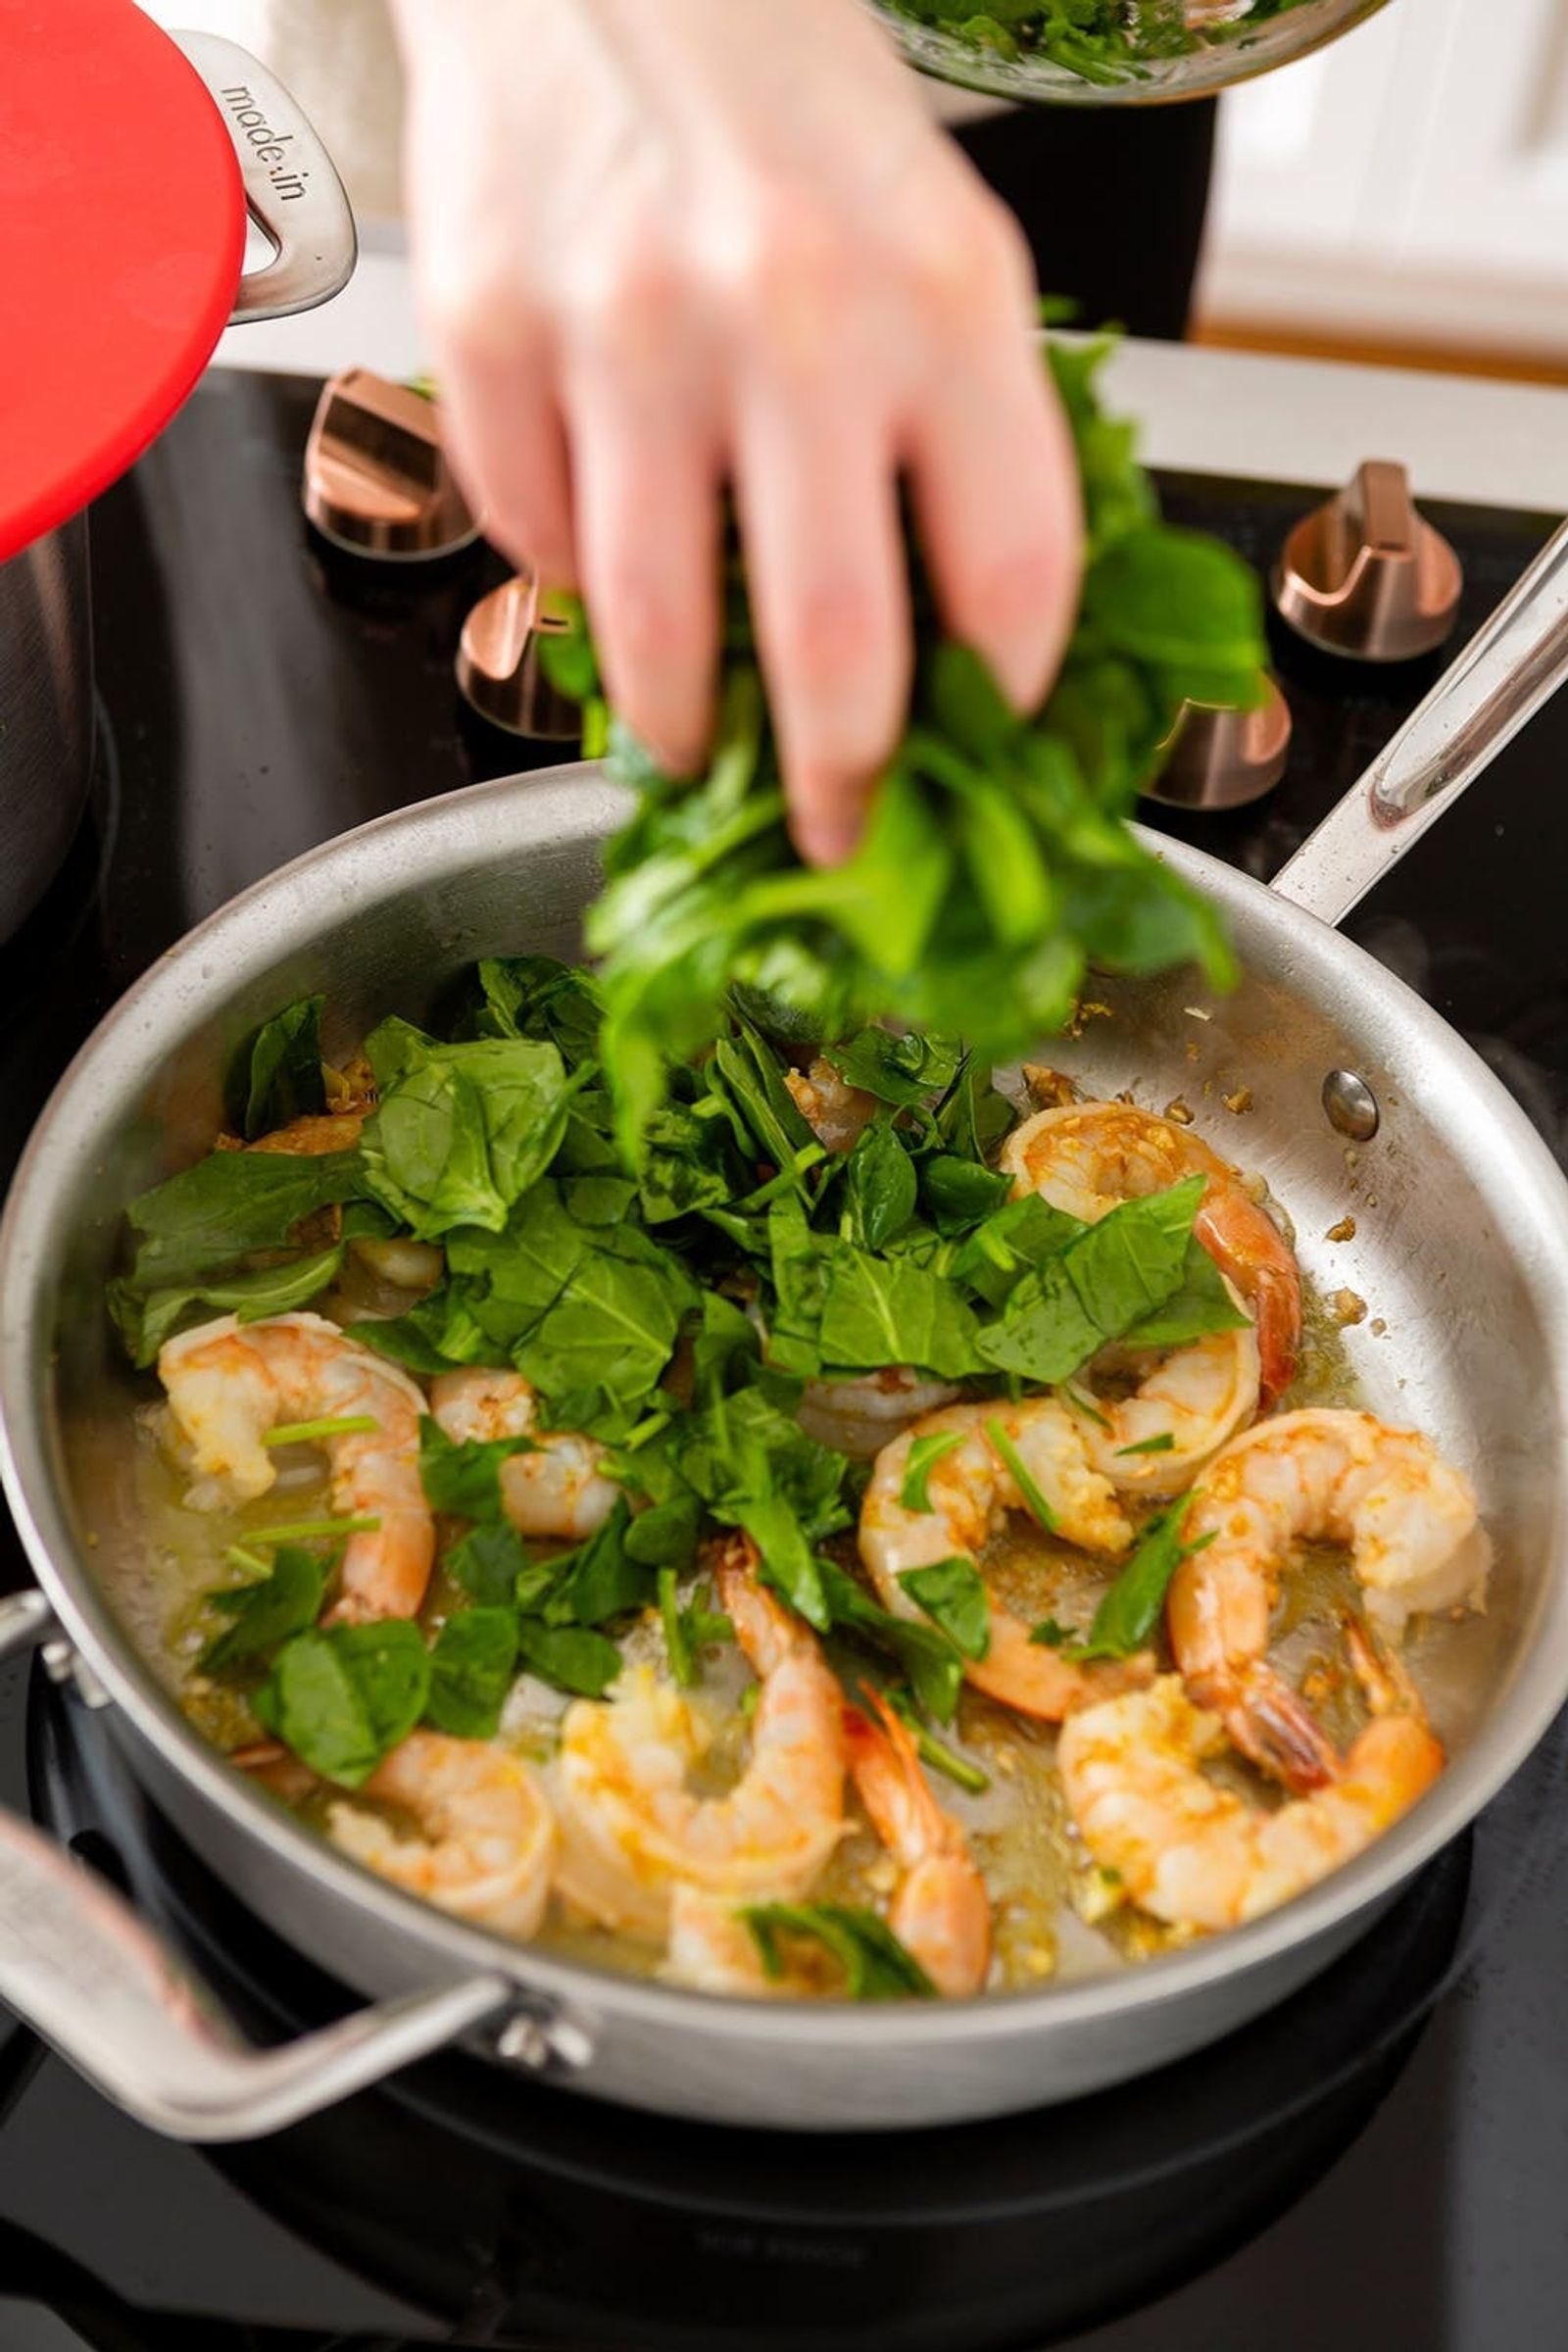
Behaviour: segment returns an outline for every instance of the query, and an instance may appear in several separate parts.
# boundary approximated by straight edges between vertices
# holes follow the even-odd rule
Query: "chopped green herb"
[[[901,1507],[907,1511],[924,1514],[932,1511],[928,1489],[929,1473],[941,1459],[964,1443],[964,1432],[955,1430],[932,1433],[912,1440],[908,1450],[900,1495]]]
[[[700,1678],[687,1630],[678,1601],[678,1577],[674,1567],[662,1567],[657,1574],[658,1598],[664,1639],[666,1656],[673,1679],[682,1688],[694,1688]]]
[[[1164,1454],[1174,1449],[1175,1440],[1173,1433],[1167,1430],[1155,1434],[1144,1440],[1116,1448],[1117,1457]]]
[[[1071,1630],[1053,1617],[1048,1617],[1033,1628],[1029,1638],[1032,1643],[1059,1649],[1071,1643],[1074,1638]]]
[[[1148,1523],[1132,1554],[1101,1599],[1088,1635],[1073,1654],[1083,1659],[1127,1657],[1146,1645],[1155,1630],[1170,1583],[1182,1560],[1213,1540],[1210,1534],[1190,1546],[1183,1543],[1182,1531],[1191,1494],[1184,1494]]]
[[[380,1425],[374,1415],[363,1414],[344,1416],[326,1416],[311,1421],[275,1425],[263,1435],[263,1445],[273,1447],[296,1444],[320,1443],[339,1437],[375,1432]]]
[[[252,1544],[275,1547],[280,1544],[301,1543],[318,1539],[340,1539],[356,1534],[377,1532],[381,1525],[380,1515],[360,1514],[338,1517],[326,1517],[288,1523],[278,1523],[251,1531],[249,1540]]]
[[[1044,1532],[1053,1533],[1056,1526],[1056,1516],[1000,1419],[991,1417],[984,1424],[986,1435],[1016,1488],[1026,1508]]]

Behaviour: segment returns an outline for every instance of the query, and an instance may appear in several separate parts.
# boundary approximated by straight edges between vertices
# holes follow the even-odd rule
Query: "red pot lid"
[[[71,515],[125,469],[177,409],[206,363],[231,309],[244,254],[245,213],[238,162],[220,114],[181,51],[131,0],[0,0],[0,561]]]

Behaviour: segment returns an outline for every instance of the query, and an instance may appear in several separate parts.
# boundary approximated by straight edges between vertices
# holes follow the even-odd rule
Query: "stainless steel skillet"
[[[940,2007],[724,2002],[572,1966],[470,1929],[371,1878],[272,1805],[203,1743],[138,1656],[105,1591],[140,1540],[122,1483],[133,1388],[112,1354],[101,1294],[128,1198],[211,1143],[229,1051],[283,1000],[321,988],[344,1045],[393,1007],[416,1016],[474,956],[531,948],[570,956],[622,796],[588,766],[474,789],[386,819],[315,852],[233,902],[175,948],[110,1014],[63,1079],[23,1159],[0,1234],[0,1392],[6,1491],[43,1590],[0,1604],[0,1651],[33,1642],[106,1718],[130,1766],[198,1852],[272,1926],[376,2003],[341,2026],[275,2052],[247,2051],[121,1900],[20,1821],[0,1820],[0,1994],[125,2108],[162,2131],[216,2139],[273,2129],[451,2039],[612,2099],[715,2121],[810,2129],[926,2125],[1059,2100],[1156,2066],[1236,2027],[1321,1970],[1511,1775],[1568,1695],[1568,1185],[1513,1099],[1431,1009],[1331,927],[1568,670],[1568,531],[1564,531],[1359,787],[1268,890],[1188,848],[1163,850],[1227,911],[1248,976],[1230,1000],[1200,1001],[1183,979],[1116,987],[1076,1052],[1085,1078],[1158,1103],[1180,1094],[1224,1149],[1261,1170],[1296,1217],[1307,1272],[1365,1298],[1369,1316],[1348,1334],[1358,1376],[1375,1406],[1426,1428],[1475,1474],[1499,1559],[1490,1616],[1436,1642],[1427,1674],[1453,1761],[1429,1798],[1356,1864],[1264,1921],[1133,1971]],[[1252,1107],[1231,1127],[1219,1104],[1246,1083]],[[1322,1240],[1349,1212],[1354,1242]]]

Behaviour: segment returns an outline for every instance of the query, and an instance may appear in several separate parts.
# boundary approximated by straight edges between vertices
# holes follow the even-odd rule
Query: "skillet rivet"
[[[1330,1124],[1339,1133],[1355,1142],[1368,1142],[1376,1135],[1380,1122],[1380,1111],[1376,1098],[1366,1081],[1352,1071],[1336,1067],[1325,1076],[1322,1089],[1322,1102]]]

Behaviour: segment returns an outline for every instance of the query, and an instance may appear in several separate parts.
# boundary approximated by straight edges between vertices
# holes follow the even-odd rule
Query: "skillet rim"
[[[596,763],[577,762],[475,785],[397,810],[318,845],[230,899],[178,941],[118,1000],[70,1062],[41,1112],[18,1165],[0,1222],[0,1481],[27,1556],[61,1625],[133,1731],[233,1830],[359,1915],[364,1932],[379,1926],[417,1946],[433,1981],[496,1972],[592,2030],[594,2015],[674,2027],[700,2020],[718,2038],[895,2053],[939,2033],[946,2042],[982,2043],[1047,2026],[1054,2033],[1136,2015],[1276,1960],[1385,1899],[1465,1828],[1522,1765],[1568,1698],[1568,1179],[1512,1095],[1439,1013],[1354,943],[1207,853],[1139,827],[1145,843],[1244,924],[1262,919],[1288,953],[1292,992],[1321,1006],[1342,980],[1369,982],[1404,1055],[1414,1049],[1482,1115],[1497,1162],[1510,1162],[1514,1250],[1531,1235],[1526,1266],[1541,1306],[1557,1399],[1552,1544],[1530,1642],[1464,1750],[1426,1796],[1361,1855],[1278,1910],[1194,1945],[1084,1982],[985,1993],[941,2004],[791,2003],[704,1993],[554,1958],[443,1913],[352,1861],[229,1766],[186,1718],[135,1650],[70,1530],[50,1385],[34,1375],[51,1358],[57,1299],[50,1236],[81,1152],[140,1100],[171,1040],[211,1015],[208,954],[220,943],[224,995],[313,944],[350,898],[357,906],[533,847],[601,841],[633,802]]]

